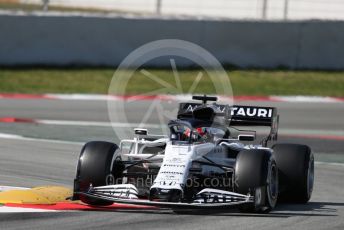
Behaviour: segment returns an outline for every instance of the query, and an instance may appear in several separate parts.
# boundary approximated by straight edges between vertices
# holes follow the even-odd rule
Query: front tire
[[[100,141],[87,142],[82,149],[80,154],[77,168],[76,177],[74,181],[74,192],[85,192],[92,185],[93,187],[100,186],[108,185],[107,178],[113,178],[112,173],[113,162],[116,150],[119,149],[117,145],[113,143]],[[81,201],[90,205],[102,206],[105,205],[111,205],[113,202],[106,201],[98,199],[92,198],[82,195],[76,195]]]
[[[240,211],[247,212],[268,212],[274,208],[277,202],[278,192],[278,169],[275,161],[270,151],[264,150],[254,149],[256,150],[244,150],[239,153],[237,159],[235,170],[235,176],[236,192],[243,194],[247,194],[249,193],[255,197],[255,203],[246,205],[240,209]]]

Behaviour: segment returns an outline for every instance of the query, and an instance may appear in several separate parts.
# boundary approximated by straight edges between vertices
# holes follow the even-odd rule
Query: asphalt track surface
[[[344,181],[342,177],[344,173],[344,166],[340,164],[317,163],[315,187],[312,199],[307,205],[291,204],[280,204],[271,214],[243,214],[236,211],[205,213],[196,212],[189,215],[178,215],[168,210],[123,210],[44,213],[0,213],[0,229],[149,229],[320,229],[344,229]],[[77,143],[0,138],[0,185],[30,187],[44,185],[60,185],[71,187],[78,155],[82,145]],[[0,100],[0,117],[20,117],[40,119],[88,121],[108,121],[107,107],[105,101],[70,101],[36,100]],[[344,103],[270,103],[244,102],[247,103],[274,106],[278,106],[281,116],[281,131],[286,130],[307,133],[313,132],[318,134],[329,135],[342,133],[344,129]],[[116,140],[111,130],[99,127],[85,127],[21,124],[0,124],[0,133],[8,133],[25,135],[30,137],[82,142],[93,139],[109,139]],[[343,162],[344,140],[339,140],[316,138],[299,138],[294,136],[282,135],[280,141],[306,143],[311,146],[318,160],[320,156],[327,161]],[[142,114],[136,112],[147,107],[148,102],[133,102],[128,108],[130,122],[140,122]],[[156,119],[153,113],[152,120]]]
[[[0,99],[0,117],[21,117],[37,119],[69,120],[86,121],[109,121],[108,115],[107,102],[103,101],[63,100],[22,100]],[[236,103],[237,104],[246,104],[268,106],[272,106],[277,107],[281,116],[280,123],[281,128],[299,128],[331,130],[339,130],[343,131],[344,123],[343,115],[344,111],[344,103],[299,103],[245,101]],[[141,121],[142,116],[139,112],[147,109],[151,102],[149,101],[133,101],[124,103],[125,113],[129,121],[137,123]],[[177,108],[177,102],[162,102],[165,110],[170,111],[175,113],[174,109]],[[158,119],[157,115],[153,112],[150,123],[155,123]]]

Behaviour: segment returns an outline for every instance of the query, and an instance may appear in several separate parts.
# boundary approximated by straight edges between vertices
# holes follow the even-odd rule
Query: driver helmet
[[[204,127],[198,127],[200,128],[196,128],[197,133],[201,136],[202,136],[202,137],[206,135],[207,131],[208,130]]]
[[[205,134],[206,136],[207,131],[205,127],[198,127],[200,128],[196,128],[195,130],[202,138]],[[188,128],[186,128],[183,134],[187,137],[190,137],[191,130]]]

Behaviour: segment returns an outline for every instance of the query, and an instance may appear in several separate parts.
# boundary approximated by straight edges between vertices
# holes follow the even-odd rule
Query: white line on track
[[[11,139],[15,140],[32,141],[40,142],[55,143],[65,144],[78,145],[84,145],[84,143],[82,142],[64,141],[60,140],[45,139],[35,138],[31,138],[18,135],[8,134],[4,133],[0,133],[0,139]]]
[[[46,120],[38,119],[33,121],[36,123],[41,124],[57,125],[76,126],[89,126],[108,127],[121,127],[126,128],[124,127],[131,128],[135,128],[140,126],[142,124],[136,123],[114,123],[106,122],[86,121],[80,121],[60,120]],[[161,128],[161,125],[157,124],[144,124],[145,129],[146,128]]]
[[[6,186],[0,186],[0,192],[2,192],[12,190],[25,190],[30,189],[25,187],[20,187]]]
[[[339,163],[331,162],[327,162],[315,161],[315,164],[320,165],[324,165],[337,166],[344,167],[344,163]]]
[[[47,212],[60,212],[56,210],[50,210],[40,209],[30,208],[14,207],[0,206],[0,213],[30,213]]]
[[[158,129],[164,126],[160,124],[156,124],[124,123],[116,122],[112,123],[110,122],[90,121],[86,121],[64,120],[54,120],[36,119],[32,119],[32,123],[38,124],[49,125],[72,126],[84,126],[103,127],[126,128],[135,128],[139,127],[144,128]],[[312,134],[323,135],[344,136],[344,130],[325,130],[303,129],[298,129],[282,128],[279,130],[279,134],[284,135],[308,135]],[[256,130],[259,134],[261,132],[263,133],[267,130],[264,128],[257,127]]]
[[[102,127],[125,128],[135,128],[139,127],[141,128],[156,129],[160,129],[164,126],[160,124],[144,124],[144,125],[137,123],[115,123],[105,122],[85,121],[81,121],[59,120],[43,120],[39,119],[34,121],[35,123],[49,125],[73,126],[85,126]],[[309,136],[311,139],[313,134],[315,139],[317,137],[321,139],[322,135],[325,140],[327,135],[329,139],[336,139],[336,137],[340,138],[344,138],[344,131],[340,130],[327,130],[293,129],[283,128],[279,130],[279,135],[289,135],[293,136],[302,135]],[[256,128],[257,134],[262,134],[266,133],[266,129],[262,128]]]

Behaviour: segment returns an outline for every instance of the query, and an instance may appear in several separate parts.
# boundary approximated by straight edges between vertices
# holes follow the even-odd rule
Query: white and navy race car
[[[277,109],[270,107],[232,106],[206,103],[210,101],[216,101],[217,97],[199,96],[193,96],[194,100],[202,100],[202,103],[180,103],[177,119],[171,120],[168,124],[170,132],[169,136],[149,135],[146,129],[136,129],[134,138],[130,140],[123,140],[117,145],[113,143],[98,141],[89,142],[84,145],[78,161],[76,176],[74,182],[74,192],[73,199],[79,199],[88,205],[109,205],[115,203],[135,204],[169,208],[178,211],[198,209],[237,208],[242,211],[251,212],[266,212],[272,210],[278,201],[305,203],[311,198],[314,180],[314,157],[309,147],[305,145],[291,144],[278,144],[268,147],[269,141],[277,141],[278,120]],[[269,134],[259,142],[256,141],[256,131],[238,130],[237,126],[269,126]]]

